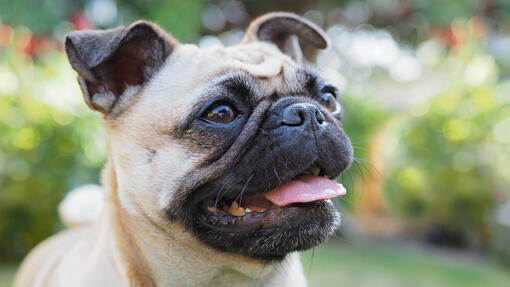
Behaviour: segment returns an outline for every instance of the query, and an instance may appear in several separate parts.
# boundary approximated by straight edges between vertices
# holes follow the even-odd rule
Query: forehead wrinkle
[[[275,95],[282,97],[292,95],[309,96],[313,96],[317,89],[317,85],[322,81],[314,70],[307,67],[299,66],[286,66],[282,73],[277,76],[268,78],[264,77],[259,77],[252,75],[246,71],[234,69],[226,74],[225,71],[217,76],[207,88],[210,91],[216,91],[230,88],[229,92],[234,93],[237,87],[246,89],[249,97],[243,97],[243,100],[252,102],[254,104]],[[206,93],[206,97],[209,95]]]
[[[242,85],[249,89],[254,90],[255,88],[255,77],[243,71],[233,71],[233,72],[226,74],[222,75],[213,85],[218,86],[223,86],[238,85]]]
[[[215,67],[214,71],[208,75],[215,77],[228,72],[239,71],[244,71],[253,76],[258,77],[273,77],[280,74],[283,66],[292,64],[290,58],[283,54],[276,48],[266,43],[252,43],[226,47],[213,47],[204,49],[201,58],[203,57],[205,66],[200,69],[205,70]]]
[[[254,76],[261,78],[268,78],[277,76],[281,73],[284,66],[296,64],[288,56],[284,54],[274,45],[264,42],[253,42],[255,43],[242,44],[234,46],[228,47],[225,49],[230,59],[233,66],[241,70],[243,70]]]
[[[246,104],[250,104],[254,105],[271,95],[271,92],[267,92],[264,88],[264,86],[261,79],[246,72],[247,71],[238,70],[237,71],[233,71],[227,74],[222,75],[213,82],[209,87],[213,91],[216,89],[227,90],[228,92],[236,94],[241,96],[242,100],[244,100]],[[246,94],[239,94],[239,89],[244,89]]]

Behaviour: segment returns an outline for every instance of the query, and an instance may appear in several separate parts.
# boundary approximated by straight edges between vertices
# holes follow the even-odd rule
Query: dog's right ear
[[[277,46],[282,52],[288,55],[297,62],[303,62],[303,54],[301,49],[300,42],[307,44],[316,49],[326,49],[329,45],[330,41],[328,35],[319,27],[305,18],[293,13],[285,12],[272,12],[263,15],[252,21],[247,29],[243,42],[246,43],[260,41],[264,41],[271,42]]]
[[[108,115],[120,102],[124,102],[123,96],[129,92],[130,96],[139,92],[143,86],[159,69],[178,44],[176,40],[156,25],[145,21],[137,21],[130,25],[108,30],[84,30],[72,32],[66,36],[65,47],[71,65],[79,74],[78,80],[88,107]]]

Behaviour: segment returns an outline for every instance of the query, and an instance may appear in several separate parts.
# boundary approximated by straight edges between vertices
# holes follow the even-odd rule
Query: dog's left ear
[[[178,44],[176,40],[156,25],[145,21],[137,21],[130,25],[108,30],[85,30],[72,32],[66,37],[65,48],[70,62],[74,70],[78,72],[78,79],[86,102],[90,108],[108,115],[117,106],[125,106],[125,99],[139,92],[143,86],[159,69]]]
[[[303,54],[299,42],[309,45],[316,49],[326,49],[329,45],[330,40],[326,33],[319,27],[310,21],[293,13],[283,12],[274,12],[266,14],[255,19],[249,26],[246,32],[243,42],[246,43],[257,41],[268,41],[273,43],[284,53],[288,55],[297,62],[303,62]]]

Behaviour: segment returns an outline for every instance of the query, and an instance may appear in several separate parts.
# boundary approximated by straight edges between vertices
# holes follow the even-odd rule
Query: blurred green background
[[[74,71],[70,67],[61,46],[66,33],[75,29],[108,28],[142,18],[155,21],[183,42],[191,42],[203,47],[216,44],[231,45],[239,42],[248,23],[257,15],[274,10],[293,11],[324,27],[332,41],[332,48],[318,54],[315,64],[320,72],[343,91],[341,100],[345,113],[345,127],[355,146],[356,160],[350,170],[338,179],[349,189],[349,195],[337,203],[345,216],[338,237],[327,244],[302,254],[305,270],[313,286],[509,286],[510,275],[510,1],[500,0],[443,1],[407,0],[327,0],[321,1],[293,0],[216,0],[159,1],[155,0],[16,0],[0,0],[0,286],[9,286],[17,266],[25,254],[40,241],[65,227],[57,217],[56,207],[67,191],[84,184],[98,183],[100,169],[105,159],[107,139],[99,115],[88,110],[82,100]]]

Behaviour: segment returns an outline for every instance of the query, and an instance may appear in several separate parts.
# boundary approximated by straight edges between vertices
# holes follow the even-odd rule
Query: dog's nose
[[[318,126],[322,125],[325,120],[324,116],[321,112],[318,107],[312,104],[308,103],[294,103],[285,108],[283,111],[281,120],[283,125],[292,126],[301,126],[305,127],[309,125],[313,126],[314,125]]]

